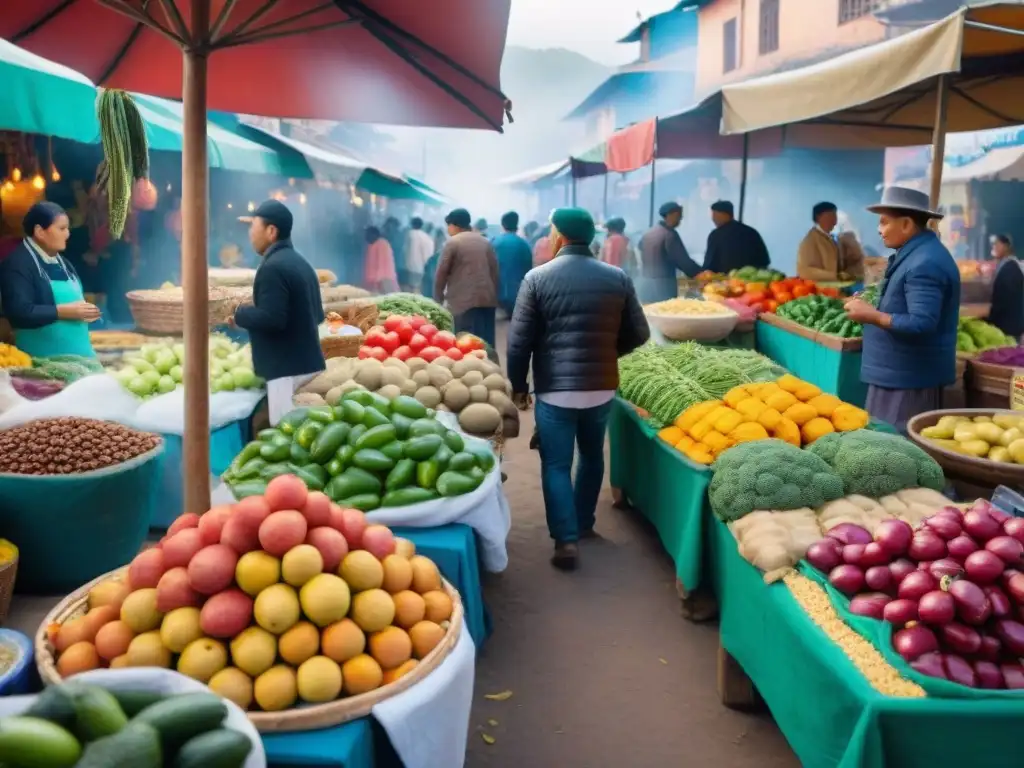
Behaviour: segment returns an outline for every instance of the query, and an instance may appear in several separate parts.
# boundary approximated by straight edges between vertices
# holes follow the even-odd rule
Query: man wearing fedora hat
[[[905,433],[907,421],[919,413],[940,408],[942,389],[955,381],[955,354],[960,298],[960,275],[953,257],[929,225],[930,220],[942,219],[942,214],[931,209],[926,194],[909,188],[889,187],[883,191],[881,202],[867,209],[879,215],[879,234],[885,245],[896,251],[889,258],[884,276],[879,285],[877,307],[858,297],[849,299],[844,306],[851,319],[863,325],[862,379],[868,386],[866,408],[872,416],[888,423]]]

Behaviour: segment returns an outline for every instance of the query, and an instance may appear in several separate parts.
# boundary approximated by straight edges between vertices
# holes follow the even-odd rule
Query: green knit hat
[[[551,224],[572,244],[590,245],[594,238],[596,229],[594,221],[591,215],[587,210],[580,208],[560,208],[553,211],[550,218]]]

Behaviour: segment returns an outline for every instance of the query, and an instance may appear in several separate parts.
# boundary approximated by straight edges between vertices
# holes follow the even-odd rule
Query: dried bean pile
[[[116,423],[84,418],[62,417],[34,421],[0,432],[0,472],[27,475],[63,475],[87,472],[124,463],[156,448],[162,440],[158,435],[138,431]]]

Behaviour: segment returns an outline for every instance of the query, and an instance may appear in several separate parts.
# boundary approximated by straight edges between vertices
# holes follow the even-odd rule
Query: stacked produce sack
[[[201,682],[244,709],[285,710],[301,702],[316,704],[372,691],[407,674],[445,639],[455,606],[435,564],[383,525],[369,525],[361,511],[337,506],[322,492],[309,492],[300,478],[283,474],[268,483],[265,495],[247,497],[234,505],[215,507],[201,516],[190,513],[178,518],[158,545],[139,554],[126,570],[90,589],[86,614],[47,629],[58,672],[64,678],[99,667],[169,667]]]

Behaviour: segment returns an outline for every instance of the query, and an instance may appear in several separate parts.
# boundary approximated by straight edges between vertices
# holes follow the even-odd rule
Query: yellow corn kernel
[[[783,416],[773,430],[773,436],[778,439],[785,441],[797,447],[801,447],[801,437],[800,428],[790,419]]]
[[[837,397],[830,394],[821,394],[808,400],[807,403],[816,410],[818,416],[829,418],[836,409],[843,402]]]
[[[743,416],[737,410],[731,410],[727,413],[725,413],[715,419],[714,426],[716,430],[724,435],[729,432],[743,422]]]
[[[791,374],[785,374],[775,381],[781,389],[792,394],[794,394],[803,386],[807,385],[807,383]]]
[[[791,420],[799,426],[804,424],[817,417],[817,413],[815,409],[806,403],[798,402],[792,405],[783,412],[783,416]]]
[[[835,431],[832,423],[826,418],[818,416],[808,421],[801,426],[801,433],[803,444],[808,445],[824,435]]]
[[[739,403],[751,396],[751,395],[746,386],[740,385],[728,391],[723,399],[725,404],[730,407],[736,408]]]
[[[670,445],[675,445],[684,435],[683,431],[677,426],[672,425],[664,428],[657,433],[657,436],[662,440]]]
[[[709,413],[722,404],[722,402],[717,400],[713,400],[696,404],[688,408],[676,418],[674,425],[678,427],[685,432],[689,430],[696,423]]]
[[[764,399],[764,403],[768,406],[777,410],[781,413],[794,404],[798,402],[795,396],[791,393],[784,391],[778,391]]]
[[[756,422],[767,429],[770,432],[775,429],[782,418],[781,412],[774,408],[768,406],[756,417]]]
[[[831,415],[831,420],[837,431],[844,432],[863,428],[868,425],[870,418],[867,411],[852,405],[845,403],[841,403]]]

